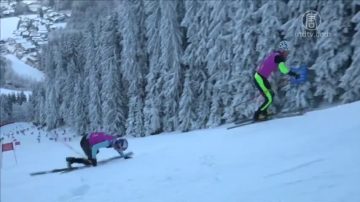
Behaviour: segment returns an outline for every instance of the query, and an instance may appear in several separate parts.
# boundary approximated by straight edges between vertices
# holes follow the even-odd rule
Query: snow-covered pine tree
[[[192,129],[204,128],[209,115],[210,107],[210,103],[208,99],[211,95],[207,95],[207,74],[206,68],[208,50],[206,46],[208,39],[209,19],[210,11],[209,2],[195,0],[197,1],[185,1],[185,15],[182,21],[181,25],[186,28],[187,32],[186,35],[188,45],[185,50],[182,59],[183,63],[189,67],[191,72],[188,79],[191,84],[188,89],[192,91],[192,102],[186,103],[192,106],[185,106],[193,112],[192,120],[188,120],[192,123],[191,128],[187,128],[187,130]],[[184,118],[179,115],[179,119],[184,119]],[[182,107],[186,107],[184,106],[180,106],[180,112]]]
[[[258,21],[258,15],[255,14],[259,3],[258,1],[250,1],[244,0],[237,3],[236,8],[234,30],[234,42],[233,49],[234,57],[233,62],[234,70],[229,81],[228,81],[233,93],[233,99],[230,106],[227,111],[230,122],[233,119],[239,119],[252,117],[254,112],[257,108],[256,98],[260,95],[254,84],[254,74],[258,65],[258,57],[259,53],[256,48],[257,38],[259,27],[253,24]]]
[[[74,94],[77,96],[75,96],[73,101],[74,109],[74,114],[76,115],[74,118],[74,122],[73,124],[79,134],[83,134],[87,132],[87,126],[88,122],[86,111],[85,111],[87,106],[86,104],[83,96],[84,92],[83,87],[84,87],[82,79],[81,74],[77,74],[76,78],[78,82],[75,83]]]
[[[351,45],[353,48],[352,61],[351,66],[347,69],[345,73],[342,77],[340,87],[345,91],[343,95],[341,95],[341,99],[343,103],[346,103],[355,101],[360,99],[360,45],[359,47],[360,41],[360,11],[358,11],[352,18],[351,22],[355,24],[355,33],[353,36],[352,40]],[[358,6],[360,6],[360,4],[358,1]],[[354,1],[354,7],[356,6]]]
[[[324,20],[318,27],[318,32],[327,34],[317,38],[316,48],[319,54],[315,62],[311,68],[315,73],[315,77],[314,88],[316,89],[315,96],[319,96],[327,103],[331,103],[338,100],[338,96],[340,96],[340,91],[339,82],[341,77],[344,73],[349,64],[351,53],[351,48],[349,45],[351,38],[348,34],[348,29],[344,29],[343,25],[349,22],[349,17],[346,12],[346,0],[335,1],[330,4],[325,0],[321,0],[318,5],[319,13]]]
[[[46,97],[45,102],[45,107],[44,112],[46,115],[45,120],[47,127],[49,130],[55,128],[58,118],[58,110],[59,106],[54,83],[55,79],[55,71],[56,67],[53,55],[53,48],[57,48],[56,47],[55,45],[51,48],[49,48],[45,55],[45,71],[47,76],[45,82],[46,87],[45,92]]]
[[[83,95],[83,90],[84,74],[85,58],[83,52],[83,47],[81,46],[83,38],[82,34],[79,31],[73,30],[66,32],[66,34],[68,39],[68,43],[69,49],[65,55],[67,59],[67,61],[71,61],[70,66],[74,68],[68,68],[67,84],[71,83],[73,89],[77,87],[81,88],[78,92]],[[74,89],[71,94],[75,100],[70,104],[69,110],[73,111],[69,113],[69,118],[73,123],[68,125],[75,127],[81,132],[85,132],[85,125],[88,121],[87,114],[84,108],[88,107],[85,105],[84,96],[77,96],[76,91],[75,93]],[[77,125],[81,125],[81,131],[77,127]],[[79,116],[83,119],[81,121],[78,116]],[[77,120],[81,122],[79,124]],[[77,112],[82,114],[75,113]],[[80,110],[77,108],[81,108]]]
[[[44,85],[42,85],[40,89],[39,87],[39,95],[37,100],[39,107],[38,106],[39,112],[38,123],[42,125],[46,124],[46,112],[45,107],[46,91]]]
[[[179,129],[183,131],[187,131],[191,129],[195,125],[196,121],[195,111],[197,102],[196,101],[195,94],[193,93],[199,86],[197,82],[202,82],[195,79],[199,74],[198,68],[196,62],[196,51],[199,40],[198,32],[199,30],[199,20],[197,20],[197,11],[200,6],[199,1],[185,1],[185,15],[180,25],[186,28],[186,36],[188,44],[184,52],[182,59],[183,63],[189,67],[186,71],[185,78],[182,95],[181,96],[179,106],[179,112],[178,117],[180,125],[179,124]]]
[[[67,125],[73,127],[75,126],[74,123],[75,114],[74,109],[74,100],[77,96],[74,91],[76,83],[77,83],[76,78],[77,78],[75,74],[76,68],[75,61],[74,63],[74,58],[68,58],[68,62],[66,64],[66,70],[65,74],[66,74],[65,80],[65,84],[63,90],[64,92],[62,93],[63,101],[61,109],[64,112],[62,117]]]
[[[51,40],[54,47],[52,51],[54,56],[55,66],[55,76],[52,85],[56,86],[55,87],[55,92],[59,106],[58,112],[59,116],[57,121],[57,125],[61,125],[65,123],[69,126],[74,126],[74,116],[75,116],[73,108],[74,91],[73,91],[76,82],[75,75],[76,72],[80,71],[82,68],[78,61],[82,57],[79,57],[76,49],[79,44],[80,35],[76,31],[70,30],[72,31],[58,31],[51,33],[54,35]]]
[[[87,52],[86,58],[86,62],[85,67],[89,73],[87,79],[87,83],[86,83],[89,87],[89,105],[88,103],[89,111],[89,115],[90,125],[89,129],[93,131],[100,130],[102,126],[102,112],[101,107],[102,109],[101,94],[101,69],[96,61],[95,62],[97,51],[97,47],[95,43],[95,28],[94,23],[90,22],[86,30],[85,37],[85,44],[86,42],[85,50],[86,54]]]
[[[260,8],[256,10],[255,15],[260,20],[260,24],[255,25],[259,27],[258,33],[258,38],[257,43],[255,48],[259,51],[259,56],[258,60],[260,61],[268,55],[272,51],[276,49],[281,39],[279,31],[280,31],[280,27],[284,21],[287,17],[287,8],[286,4],[282,1],[264,1]]]
[[[29,100],[31,107],[30,111],[31,110],[32,111],[31,113],[33,118],[33,122],[35,123],[39,123],[40,118],[40,105],[39,107],[40,101],[40,89],[42,85],[38,84],[35,84],[31,86],[32,92],[31,96],[30,96]]]
[[[161,46],[159,31],[161,14],[159,0],[152,1],[145,1],[144,3],[146,18],[145,23],[146,29],[147,45],[146,49],[149,56],[149,71],[146,77],[145,99],[144,114],[144,131],[146,135],[158,133],[161,131],[161,119],[160,115],[161,111],[161,100],[162,100],[160,96],[163,83],[163,77],[161,77],[161,68],[159,59],[161,54],[160,44]]]
[[[59,107],[58,111],[59,115],[57,122],[58,126],[65,124],[68,126],[77,128],[78,123],[77,122],[79,116],[83,119],[80,121],[87,123],[88,125],[87,114],[77,114],[78,110],[76,108],[79,102],[83,102],[82,97],[78,97],[76,93],[81,93],[79,92],[75,92],[76,86],[83,85],[78,82],[84,82],[84,76],[79,75],[83,75],[85,63],[85,52],[83,48],[84,40],[82,33],[77,30],[71,29],[69,30],[64,30],[56,31],[50,41],[56,48],[52,51],[55,59],[55,64],[56,66],[54,83],[56,96],[59,103]]]
[[[74,114],[74,124],[75,128],[78,132],[79,135],[83,134],[89,131],[88,102],[86,91],[89,88],[85,86],[86,80],[86,73],[85,69],[86,59],[86,55],[84,52],[84,42],[85,38],[83,36],[81,32],[77,31],[72,37],[72,39],[74,46],[73,51],[73,55],[76,67],[75,72],[75,88],[74,92],[76,99],[73,104],[75,113]]]
[[[5,122],[9,121],[11,117],[9,111],[9,109],[12,109],[11,104],[10,105],[9,100],[6,95],[0,95],[0,104],[1,102],[0,109],[0,122]]]
[[[58,104],[54,85],[50,85],[46,90],[45,111],[46,109],[46,121],[47,129],[50,130],[55,128],[58,118]]]
[[[54,82],[56,94],[59,104],[59,108],[58,112],[59,114],[59,118],[64,120],[67,115],[68,111],[68,107],[66,106],[64,97],[68,97],[68,92],[65,91],[66,81],[66,66],[67,66],[61,52],[61,51],[60,47],[59,49],[54,51],[54,57],[56,62],[55,77],[55,84]],[[69,101],[69,99],[66,100]]]
[[[123,86],[122,76],[121,69],[121,36],[119,32],[118,14],[115,12],[110,15],[105,23],[103,32],[101,36],[101,42],[103,49],[101,58],[103,59],[101,65],[103,68],[103,89],[102,91],[104,100],[103,101],[103,119],[104,131],[112,134],[125,135],[126,114],[127,110],[126,105],[126,93]]]
[[[24,92],[22,90],[18,95],[18,101],[19,105],[21,105],[25,102],[27,102],[27,98]]]
[[[186,72],[185,78],[184,85],[183,93],[182,93],[179,105],[179,127],[181,131],[186,132],[190,130],[196,122],[195,121],[195,112],[192,106],[194,97],[191,86],[192,86],[191,80],[190,80],[192,69],[188,69]]]
[[[225,120],[229,119],[229,113],[225,113],[224,111],[230,104],[232,99],[228,82],[230,78],[232,68],[231,63],[233,58],[232,47],[232,43],[233,33],[231,29],[233,25],[232,14],[232,1],[220,0],[222,1],[210,1],[212,8],[210,15],[209,34],[209,40],[207,46],[209,50],[207,57],[208,63],[209,87],[211,91],[211,109],[207,126],[218,126]]]
[[[144,98],[144,84],[143,79],[145,66],[143,50],[142,37],[141,29],[142,31],[142,20],[144,16],[142,1],[136,1],[124,0],[122,2],[121,9],[120,22],[122,23],[121,32],[123,37],[122,44],[123,49],[121,53],[122,57],[122,69],[125,77],[129,83],[128,95],[129,101],[128,108],[129,108],[126,126],[126,134],[134,136],[143,136],[144,134],[143,112]]]
[[[89,81],[90,75],[89,77],[90,72],[90,68],[89,64],[93,62],[88,60],[94,53],[95,52],[86,52],[87,48],[92,44],[89,42],[91,35],[86,35],[84,34],[81,40],[81,42],[78,48],[79,48],[79,52],[81,57],[83,61],[81,64],[83,66],[82,70],[83,74],[82,73],[81,78],[83,83],[82,90],[82,101],[85,107],[83,112],[85,113],[86,121],[86,129],[85,133],[90,131],[91,119],[89,109],[90,111],[89,103],[90,105],[90,79]],[[88,23],[87,28],[87,29],[91,29],[91,27]],[[90,59],[93,60],[93,58]]]
[[[46,96],[45,91],[45,81],[43,81],[41,87],[42,88],[38,88],[39,92],[38,93],[39,95],[37,100],[39,112],[38,121],[39,124],[45,124],[45,106],[44,97]],[[41,70],[46,74],[46,67],[47,61],[46,57],[49,53],[49,49],[48,46],[44,46],[41,51],[42,51],[43,54],[40,55],[39,65]],[[37,86],[33,87],[36,88]]]
[[[195,92],[197,96],[196,104],[197,106],[195,111],[196,113],[197,126],[194,128],[205,128],[210,114],[210,102],[211,92],[209,89],[209,79],[207,67],[208,64],[207,59],[208,51],[207,44],[209,40],[210,15],[211,11],[210,2],[206,1],[201,1],[199,11],[198,9],[197,15],[200,20],[200,28],[198,32],[200,39],[198,46],[197,55],[197,61],[195,64],[199,63],[198,72],[195,70],[194,76],[195,74],[199,85],[199,87]]]
[[[161,42],[161,53],[160,60],[161,68],[162,72],[161,77],[163,77],[164,83],[162,91],[163,101],[163,112],[162,116],[163,128],[166,131],[171,131],[177,129],[178,125],[178,106],[180,98],[181,90],[182,73],[181,68],[182,45],[182,41],[179,22],[178,23],[177,3],[176,1],[160,0],[161,16],[160,32]]]

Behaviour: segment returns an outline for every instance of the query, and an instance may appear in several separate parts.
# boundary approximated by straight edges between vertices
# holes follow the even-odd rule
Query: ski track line
[[[298,170],[312,165],[320,162],[324,161],[324,159],[315,159],[317,160],[308,161],[310,162],[303,163],[287,169],[274,173],[268,175],[263,178],[269,178],[277,176],[288,173],[293,172]]]

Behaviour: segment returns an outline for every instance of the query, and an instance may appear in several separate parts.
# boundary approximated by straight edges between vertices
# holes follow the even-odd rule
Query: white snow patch
[[[29,14],[25,15],[20,15],[20,17],[25,18],[31,19],[35,19],[39,18],[38,14]]]
[[[27,91],[15,90],[10,89],[0,88],[0,95],[5,95],[18,94],[22,92],[26,95],[27,99],[29,99],[29,98],[32,93],[31,91]]]
[[[44,73],[35,68],[30,66],[26,64],[22,61],[17,58],[16,56],[12,55],[5,55],[4,57],[11,61],[11,67],[14,71],[17,74],[25,78],[37,81],[43,81],[45,77]]]
[[[10,17],[6,18],[0,18],[0,38],[1,40],[5,40],[13,37],[13,33],[16,29],[17,31],[17,26],[19,21],[19,17]]]
[[[57,29],[61,28],[65,28],[67,23],[65,22],[61,22],[63,23],[55,23],[49,27]]]

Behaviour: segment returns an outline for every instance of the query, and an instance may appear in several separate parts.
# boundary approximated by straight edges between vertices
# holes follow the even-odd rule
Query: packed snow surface
[[[11,141],[20,142],[15,148],[15,152],[9,151],[2,154],[1,202],[120,202],[220,202],[351,202],[360,202],[360,196],[360,131],[360,102],[314,112],[310,112],[302,116],[269,121],[227,130],[228,125],[220,127],[183,133],[176,132],[141,138],[129,138],[129,151],[134,151],[134,158],[127,160],[119,159],[100,166],[83,169],[64,174],[57,173],[35,176],[28,175],[32,172],[65,167],[65,156],[82,156],[78,137],[74,138],[75,133],[69,129],[63,128],[48,132],[29,123],[16,123],[0,128],[4,144]],[[117,155],[113,149],[102,149],[97,157],[99,161]]]

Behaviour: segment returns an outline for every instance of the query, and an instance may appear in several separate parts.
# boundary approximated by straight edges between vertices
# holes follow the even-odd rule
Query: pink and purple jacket
[[[279,69],[281,73],[286,74],[290,71],[289,70],[285,65],[283,60],[281,57],[279,52],[272,52],[262,63],[260,67],[257,72],[262,76],[266,78],[268,78],[271,74],[273,72],[278,70],[276,69]],[[278,58],[278,62],[277,60]]]
[[[91,146],[92,146],[105,141],[111,141],[115,139],[115,137],[102,132],[95,132],[90,134],[89,134],[87,138],[90,145]]]
[[[93,132],[95,133],[90,133],[87,137],[87,139],[91,148],[92,157],[95,158],[97,153],[100,148],[107,148],[111,146],[112,142],[115,138],[115,137],[102,132]]]

